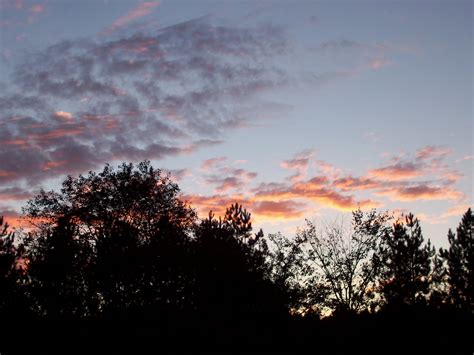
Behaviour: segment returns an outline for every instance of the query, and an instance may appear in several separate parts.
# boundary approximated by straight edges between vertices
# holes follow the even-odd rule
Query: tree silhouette
[[[251,214],[239,204],[231,204],[221,219],[210,212],[208,218],[198,220],[193,209],[179,198],[179,187],[145,161],[136,166],[124,163],[116,170],[107,165],[102,172],[66,179],[59,192],[41,192],[24,207],[25,216],[38,228],[14,236],[0,218],[0,315],[4,326],[0,333],[16,348],[26,333],[10,326],[16,320],[27,320],[37,326],[27,335],[32,348],[50,338],[71,340],[71,344],[88,343],[93,339],[120,344],[119,339],[132,345],[135,352],[148,341],[155,346],[207,343],[211,342],[235,346],[242,344],[293,345],[319,344],[322,351],[357,351],[368,344],[359,341],[369,333],[376,345],[383,346],[393,338],[400,337],[413,341],[431,336],[437,339],[427,344],[419,342],[425,349],[463,350],[469,349],[467,330],[472,323],[455,323],[459,320],[472,320],[472,212],[468,209],[455,234],[449,231],[450,250],[441,250],[439,259],[429,242],[425,244],[417,218],[410,214],[390,227],[388,213],[353,211],[351,227],[333,223],[320,228],[310,223],[292,239],[278,233],[265,236],[262,230],[253,233]],[[444,307],[444,284],[449,284],[449,301],[459,309]],[[443,261],[447,268],[444,275],[440,272]],[[425,319],[433,320],[428,325],[417,321]],[[64,322],[64,320],[86,320],[86,322]]]
[[[380,262],[376,252],[381,237],[387,229],[386,224],[390,217],[385,213],[380,213],[374,210],[365,213],[359,209],[352,213],[352,228],[348,231],[341,225],[336,224],[328,225],[322,230],[318,230],[315,225],[308,221],[308,228],[300,233],[300,237],[307,241],[308,245],[307,252],[307,257],[316,274],[322,274],[324,282],[323,284],[314,283],[315,287],[327,288],[330,292],[324,303],[332,309],[339,312],[357,312],[367,308],[373,296],[373,286],[380,269]]]
[[[378,255],[382,264],[382,268],[379,291],[383,297],[385,303],[390,306],[413,305],[419,302],[425,302],[430,290],[430,281],[433,270],[432,265],[435,252],[429,241],[425,244],[420,225],[418,220],[413,214],[409,214],[394,223],[390,231],[386,232],[383,237],[383,242],[380,246]]]
[[[168,304],[168,308],[184,298],[177,292],[185,286],[177,286],[189,278],[183,276],[186,263],[185,252],[195,218],[195,212],[178,198],[179,189],[170,179],[151,167],[149,162],[144,161],[135,168],[132,164],[122,164],[117,171],[107,165],[99,175],[92,172],[86,177],[66,178],[60,193],[43,191],[27,205],[24,211],[33,223],[39,221],[37,234],[28,239],[26,246],[30,262],[28,270],[31,278],[30,292],[37,305],[37,314],[54,317],[101,317],[124,318],[138,313],[156,318],[160,303]]]
[[[440,248],[440,254],[447,264],[447,279],[449,286],[449,299],[450,303],[457,307],[464,308],[473,312],[474,310],[474,239],[473,235],[474,223],[474,216],[470,207],[463,216],[455,234],[450,229],[448,232],[448,240],[450,245],[449,249]]]
[[[323,287],[321,283],[315,282],[315,275],[311,273],[312,269],[308,265],[304,248],[307,241],[301,235],[297,235],[293,238],[287,238],[280,233],[268,235],[267,241],[265,245],[270,274],[270,278],[276,287],[288,294],[288,303],[287,308],[295,313],[307,316],[312,315],[320,316],[320,309],[316,306],[322,303],[327,295],[327,289]]]
[[[53,191],[47,192],[41,190],[40,194],[28,202],[23,211],[30,219],[43,227],[56,223],[59,218],[64,217],[69,219],[80,227],[80,232],[85,231],[93,236],[101,235],[118,221],[126,222],[135,228],[140,234],[140,238],[145,239],[149,238],[149,234],[158,228],[171,224],[190,230],[195,220],[195,212],[178,198],[179,188],[168,176],[164,176],[160,170],[154,170],[149,161],[143,161],[136,168],[131,164],[122,164],[117,171],[107,164],[101,173],[89,172],[88,176],[80,175],[77,179],[69,176],[63,183],[59,194]]]
[[[56,224],[50,228],[40,230],[36,232],[31,232],[25,242],[26,250],[25,256],[28,261],[28,276],[29,280],[26,289],[32,310],[39,316],[49,319],[62,319],[87,318],[96,314],[98,308],[96,295],[92,290],[89,276],[91,264],[93,261],[92,246],[87,239],[77,233],[79,227],[71,222],[67,217],[59,217]]]
[[[11,318],[17,316],[16,312],[20,309],[19,304],[23,301],[19,286],[20,277],[22,272],[21,267],[19,264],[22,250],[14,245],[14,234],[8,230],[10,226],[4,221],[3,217],[0,217],[0,319]]]
[[[195,232],[196,240],[197,293],[198,297],[197,307],[199,312],[205,313],[207,317],[233,324],[239,324],[239,320],[260,320],[266,318],[270,319],[287,316],[288,312],[285,293],[273,284],[269,277],[269,271],[266,259],[266,249],[262,231],[252,235],[251,230],[250,213],[236,204],[227,209],[224,219],[216,219],[211,211],[208,218],[201,221]]]

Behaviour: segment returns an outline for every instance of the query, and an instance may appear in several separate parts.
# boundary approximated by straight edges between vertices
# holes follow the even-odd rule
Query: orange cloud
[[[259,201],[245,198],[240,195],[214,195],[210,196],[192,195],[185,195],[181,197],[190,204],[190,206],[196,209],[200,218],[206,218],[210,210],[218,217],[225,215],[226,210],[231,204],[236,203],[240,204],[252,214],[254,220],[281,220],[298,218],[302,218],[305,213],[306,204],[290,200],[282,201],[273,201],[265,200]]]
[[[263,185],[259,191],[257,188],[255,195],[252,199],[256,201],[262,200],[277,201],[286,200],[298,198],[308,200],[329,207],[344,211],[349,211],[359,207],[364,208],[370,208],[380,206],[377,202],[370,200],[357,201],[352,195],[343,195],[329,187],[322,187],[328,180],[324,177],[316,177],[307,181],[298,183],[288,187],[275,185]]]
[[[25,225],[24,221],[19,213],[13,210],[9,209],[0,209],[0,216],[3,216],[4,220],[4,224],[6,222],[11,228],[15,228],[20,227]]]
[[[53,116],[55,118],[63,121],[67,123],[73,122],[73,116],[71,113],[64,111],[56,111]]]
[[[224,216],[226,211],[227,207],[234,203],[238,203],[244,206],[244,208],[249,208],[250,203],[246,199],[239,195],[215,195],[209,196],[195,195],[190,194],[184,195],[181,198],[191,205],[191,207],[195,208],[201,218],[205,218],[211,209],[216,216]]]
[[[382,183],[379,181],[368,178],[362,177],[361,178],[357,177],[348,176],[343,178],[338,179],[333,182],[333,186],[342,190],[343,191],[350,191],[363,190],[376,189],[381,187]]]
[[[275,219],[282,220],[298,218],[302,218],[305,212],[304,207],[306,206],[305,204],[289,200],[287,201],[281,201],[277,202],[273,201],[263,201],[255,203],[252,208],[252,212],[256,215],[258,219]]]

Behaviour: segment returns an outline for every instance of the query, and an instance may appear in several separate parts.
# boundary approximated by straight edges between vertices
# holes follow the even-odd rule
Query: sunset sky
[[[38,0],[0,0],[0,213],[13,225],[23,204],[41,188],[57,190],[65,176],[101,169],[105,163],[152,161],[154,167],[170,171],[185,197],[204,218],[209,208],[219,213],[233,202],[239,202],[252,212],[255,227],[290,235],[305,224],[304,219],[328,221],[358,207],[414,213],[421,219],[424,232],[437,246],[447,246],[446,231],[457,226],[462,214],[473,204],[473,30],[472,1],[232,1]]]

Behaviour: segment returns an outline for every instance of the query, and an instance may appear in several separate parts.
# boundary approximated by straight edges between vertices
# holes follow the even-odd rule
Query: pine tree
[[[413,214],[409,214],[402,220],[395,222],[390,231],[385,234],[383,238],[378,255],[382,264],[382,269],[379,289],[385,303],[389,306],[412,305],[425,300],[430,290],[430,279],[432,271],[432,264],[435,254],[435,250],[431,245],[430,240],[425,244],[420,225],[418,219]]]
[[[474,216],[470,208],[463,216],[455,234],[450,229],[448,233],[448,238],[450,246],[448,250],[440,248],[440,254],[447,264],[447,278],[449,285],[449,301],[457,307],[466,308],[472,311],[474,310],[474,240],[473,236]]]

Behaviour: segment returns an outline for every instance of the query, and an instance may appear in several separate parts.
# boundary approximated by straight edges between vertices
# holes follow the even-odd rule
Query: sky
[[[398,214],[412,212],[420,219],[424,234],[437,246],[447,246],[447,229],[456,227],[463,213],[473,204],[473,6],[471,1],[302,1],[236,1],[37,0],[0,0],[0,212],[12,226],[18,225],[21,207],[41,189],[58,189],[64,178],[100,169],[107,163],[151,161],[153,166],[169,173],[180,186],[182,198],[190,202],[203,218],[212,209],[218,216],[232,203],[239,202],[252,213],[254,228],[291,235],[305,226],[305,220],[329,222],[337,218],[350,219],[350,211],[357,208],[387,210]]]

